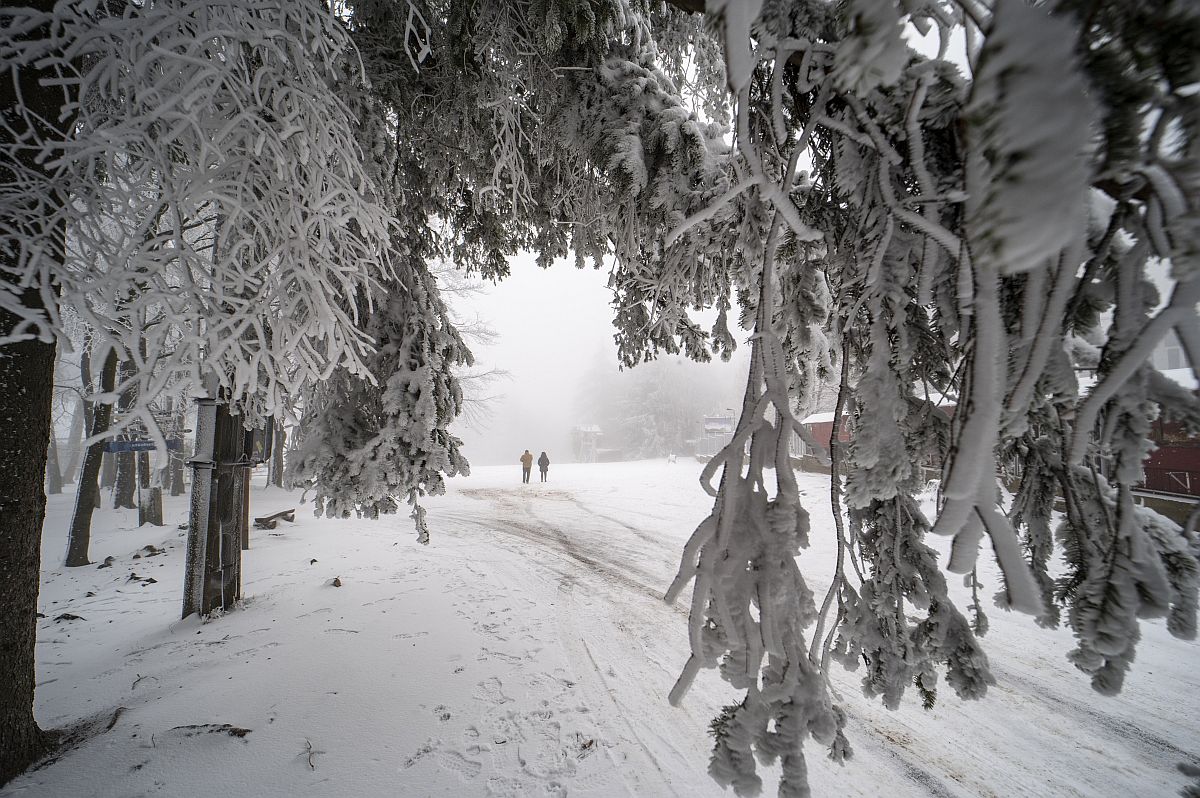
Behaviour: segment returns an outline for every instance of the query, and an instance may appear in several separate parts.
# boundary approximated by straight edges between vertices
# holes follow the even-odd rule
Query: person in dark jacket
[[[539,466],[540,472],[541,482],[546,482],[547,480],[548,468],[550,464],[550,461],[545,451],[542,451],[537,461]]]
[[[527,448],[519,459],[522,467],[522,483],[528,483],[529,481],[530,473],[533,460],[533,456]]]

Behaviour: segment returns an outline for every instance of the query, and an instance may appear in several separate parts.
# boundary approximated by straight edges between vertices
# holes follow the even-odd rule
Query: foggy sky
[[[545,450],[552,462],[571,462],[570,431],[573,426],[594,422],[580,413],[584,377],[599,368],[620,379],[613,337],[611,295],[606,286],[608,270],[576,269],[572,263],[561,260],[545,271],[537,266],[531,254],[523,253],[510,260],[512,275],[475,296],[451,298],[456,316],[470,318],[479,315],[498,335],[492,346],[472,345],[478,367],[506,369],[510,377],[487,388],[487,394],[499,395],[491,404],[491,417],[480,430],[459,422],[453,432],[463,439],[466,457],[474,465],[516,464],[526,447],[536,455]],[[715,362],[706,365],[716,380],[738,379],[735,365]],[[695,314],[701,323],[710,325],[716,313]],[[735,331],[735,337],[741,345],[748,334]]]
[[[494,346],[472,346],[478,367],[506,369],[509,377],[490,386],[487,393],[501,395],[493,401],[485,430],[476,430],[460,423],[455,425],[455,433],[463,439],[468,460],[477,465],[512,464],[516,469],[519,456],[527,447],[536,455],[545,449],[552,462],[570,462],[570,427],[587,421],[577,418],[575,408],[580,380],[597,360],[609,362],[614,373],[617,369],[606,271],[578,270],[571,263],[559,262],[545,271],[537,266],[531,254],[523,253],[510,260],[512,275],[476,296],[452,300],[458,316],[478,316],[497,333]]]

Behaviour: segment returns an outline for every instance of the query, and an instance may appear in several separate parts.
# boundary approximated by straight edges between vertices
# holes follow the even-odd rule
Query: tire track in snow
[[[546,522],[532,523],[513,517],[517,507],[504,508],[503,503],[516,504],[511,502],[496,501],[496,497],[488,495],[500,511],[494,520],[453,513],[442,513],[456,521],[465,522],[488,531],[496,532],[537,545],[539,550],[570,560],[591,569],[584,572],[597,577],[613,586],[621,586],[655,600],[659,604],[685,616],[688,612],[679,605],[665,605],[665,591],[654,586],[661,578],[626,560],[614,561],[598,546],[582,544],[557,526]],[[462,492],[478,499],[478,494],[491,492],[478,491],[470,493]]]
[[[659,782],[654,794],[681,795],[673,786],[671,778],[648,743],[629,720],[629,710],[618,698],[618,691],[609,684],[603,669],[585,638],[587,631],[577,620],[580,614],[573,583],[561,583],[559,590],[560,602],[556,603],[560,639],[569,660],[574,667],[579,683],[593,706],[606,706],[624,733],[621,734],[642,762],[628,774],[636,781],[631,785],[625,775],[629,768],[613,760],[613,764],[632,795],[645,794],[646,785],[636,782],[650,773],[656,774]],[[637,707],[638,712],[650,709],[648,705]],[[621,687],[629,687],[631,682],[624,682]],[[680,754],[671,746],[672,753]]]
[[[1079,726],[1097,731],[1102,731],[1132,752],[1136,751],[1163,769],[1173,770],[1178,763],[1183,762],[1200,767],[1200,753],[1183,749],[1154,733],[1144,730],[1131,721],[1096,709],[1064,694],[1045,681],[1033,679],[992,662],[991,668],[998,681],[1021,687],[1021,694],[1029,700],[1045,704],[1049,709],[1044,715],[1053,716],[1066,712],[1076,718]]]
[[[892,763],[897,767],[898,774],[932,798],[959,798],[963,793],[955,789],[936,774],[915,759],[900,752],[907,750],[904,746],[893,741],[885,743],[877,729],[847,710],[847,725],[858,731],[846,735],[850,740],[852,749],[861,746],[872,753],[878,762],[882,764]],[[806,757],[814,752],[806,751]]]
[[[572,563],[571,571],[554,570],[571,581],[561,585],[561,590],[572,591],[579,565],[588,566],[584,573],[608,584],[616,600],[625,595],[624,588],[653,599],[657,609],[688,617],[687,600],[668,606],[663,600],[664,592],[648,585],[659,579],[626,560],[615,561],[609,556],[613,550],[612,539],[606,549],[600,542],[590,545],[576,539],[556,525],[542,520],[533,524],[514,515],[537,517],[530,497],[521,502],[502,490],[472,489],[461,492],[471,498],[490,503],[496,512],[494,519],[481,519],[477,516],[452,514],[454,520],[536,545],[539,551],[555,555]],[[914,792],[936,798],[957,798],[968,793],[946,781],[950,775],[934,773],[913,753],[901,746],[885,742],[870,724],[850,714],[850,724],[859,730],[855,738],[860,749],[870,754],[873,766],[885,768],[891,778],[908,783]],[[590,691],[615,708],[619,717],[624,718],[626,710],[604,678],[603,672],[583,637],[583,629],[574,628],[578,641],[565,628],[560,637],[572,660],[581,663],[580,671],[600,683]],[[593,510],[566,492],[556,492],[555,499],[568,501],[591,515],[636,535],[636,527]],[[635,745],[652,760],[651,747],[626,723]],[[637,535],[648,542],[661,547],[668,541]],[[654,770],[665,777],[663,767],[654,760]],[[810,747],[806,755],[815,756],[819,751]],[[631,572],[645,581],[634,578],[625,572]],[[659,698],[665,706],[665,696]],[[675,753],[685,758],[676,748]]]

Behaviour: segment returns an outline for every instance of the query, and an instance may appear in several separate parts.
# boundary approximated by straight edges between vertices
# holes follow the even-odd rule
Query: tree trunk
[[[111,453],[104,453],[100,478],[100,487],[103,489],[111,489],[116,485],[117,465],[116,455]]]
[[[139,527],[146,524],[151,524],[157,526],[163,526],[162,498],[162,487],[155,487],[149,490],[139,503]]]
[[[137,455],[137,464],[138,484],[141,489],[145,490],[149,488],[151,483],[151,478],[150,457],[149,452],[139,452]]]
[[[275,423],[272,452],[271,475],[271,484],[277,487],[283,488],[284,460],[284,451],[286,444],[286,429],[281,420]]]
[[[85,396],[93,390],[93,377],[91,372],[90,349],[91,345],[90,336],[82,349],[80,360],[81,382]],[[92,403],[85,398],[81,398],[84,420],[84,429],[90,433],[94,425],[94,408]],[[101,492],[98,484],[95,489],[90,491],[93,497],[93,507],[98,509],[101,505]],[[80,442],[81,452],[81,458],[87,454],[82,448],[82,438]]]
[[[62,494],[63,480],[59,465],[57,439],[51,424],[46,471],[46,493],[52,495]]]
[[[116,454],[116,471],[113,509],[136,509],[135,494],[136,484],[136,457],[134,452],[121,452]],[[122,392],[118,407],[119,411],[126,413],[137,399],[134,391],[127,389]],[[120,364],[120,382],[127,385],[133,374],[134,364],[127,359]],[[121,438],[128,438],[126,434]]]
[[[171,452],[170,461],[170,496],[176,496],[183,495],[186,491],[185,478],[184,457],[182,451]]]
[[[113,509],[136,509],[136,504],[134,499],[136,484],[136,459],[133,452],[120,452],[115,455],[116,471]]]
[[[98,506],[100,490],[98,479],[104,454],[104,441],[96,441],[89,446],[85,455],[78,484],[76,504],[69,532],[65,567],[89,565],[90,526],[94,509]],[[112,406],[107,403],[93,406],[91,436],[100,436],[109,429]],[[110,350],[101,371],[101,392],[111,392],[114,386],[118,361],[115,351]]]
[[[73,414],[71,426],[67,443],[70,458],[63,473],[64,482],[69,484],[76,481],[78,468],[82,458],[84,430],[90,428],[88,421],[85,401],[80,397]]]
[[[0,686],[0,785],[7,783],[48,750],[54,738],[39,727],[34,716],[36,614],[40,577],[40,543],[45,511],[44,479],[51,424],[55,344],[29,338],[0,347],[0,431]],[[0,151],[15,152],[15,157],[0,158],[0,184],[13,185],[19,180],[14,168],[44,174],[46,160],[37,159],[38,146],[12,147],[27,134],[61,136],[61,132],[45,129],[50,120],[59,120],[69,87],[52,85],[56,74],[29,66],[8,66],[0,83],[0,109],[4,109],[6,123],[0,126]],[[64,230],[61,225],[36,228],[49,210],[42,202],[66,202],[64,197],[27,196],[28,204],[17,211],[19,217],[0,220],[7,230],[35,228],[36,244],[49,250],[49,257],[63,258]],[[14,284],[21,274],[21,252],[12,246],[0,247],[0,274],[23,308],[37,313],[45,308],[41,287]],[[7,310],[0,310],[0,337],[16,332],[21,319]],[[35,120],[36,131],[27,131],[16,112],[23,104]],[[49,13],[55,5],[53,0],[25,0],[27,4]],[[30,32],[34,36],[46,35],[45,28]],[[67,130],[72,121],[62,123]]]
[[[0,786],[23,771],[49,744],[48,736],[38,727],[33,714],[36,618],[40,573],[40,540],[45,508],[43,485],[50,428],[54,343],[25,341],[0,348],[0,418],[13,420],[0,426],[0,685]],[[17,324],[16,316],[0,310],[0,335],[9,335]],[[26,291],[23,299],[27,304],[41,301],[34,291]],[[4,103],[4,90],[0,88],[0,104]]]
[[[194,471],[185,564],[182,618],[194,613],[206,615],[217,609],[228,609],[241,599],[241,551],[244,486],[243,476],[247,451],[245,444],[246,433],[239,418],[229,413],[228,405],[217,399],[199,399],[197,403],[195,456],[192,461]]]
[[[183,445],[185,418],[184,403],[181,399],[177,408],[175,397],[166,396],[167,410],[172,418],[169,436],[179,441],[179,449],[168,450],[168,459],[163,474],[162,484],[169,487],[171,497],[181,495],[186,491],[184,481],[184,463],[185,459]]]

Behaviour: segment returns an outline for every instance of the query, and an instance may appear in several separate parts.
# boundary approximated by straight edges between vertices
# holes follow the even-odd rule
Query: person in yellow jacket
[[[530,451],[526,449],[520,459],[522,467],[522,479],[523,483],[528,483],[529,481],[533,460],[533,456]]]

